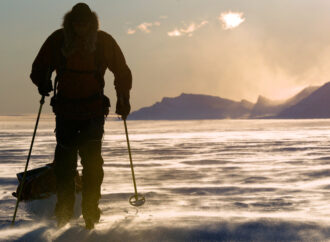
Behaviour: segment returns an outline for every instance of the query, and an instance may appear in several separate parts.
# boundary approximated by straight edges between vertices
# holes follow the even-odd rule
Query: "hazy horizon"
[[[166,97],[174,97],[184,93],[205,94],[236,100],[246,99],[255,103],[259,95],[272,99],[283,99],[288,98],[308,86],[321,85],[329,81],[330,51],[330,32],[322,26],[330,21],[330,2],[322,0],[311,1],[303,0],[276,1],[240,0],[235,1],[223,0],[182,0],[156,1],[146,0],[138,1],[129,0],[120,2],[100,1],[84,1],[99,15],[100,29],[109,33],[116,39],[123,51],[133,74],[133,88],[131,94],[132,111],[150,105]],[[0,70],[2,82],[0,90],[0,115],[13,114],[36,113],[40,96],[29,78],[32,62],[42,44],[50,34],[61,26],[63,16],[77,1],[66,1],[62,0],[54,2],[37,0],[32,2],[20,2],[5,0],[0,2],[0,27],[2,31]],[[234,29],[224,26],[222,15],[231,12],[240,14],[242,20]],[[106,72],[106,93],[111,99],[113,113],[116,101],[112,73]],[[44,111],[51,112],[48,106]]]

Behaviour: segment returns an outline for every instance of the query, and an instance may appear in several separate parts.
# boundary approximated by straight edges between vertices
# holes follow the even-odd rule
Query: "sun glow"
[[[237,27],[246,20],[243,17],[243,13],[233,12],[227,12],[225,13],[221,13],[219,19],[223,24],[223,28],[226,29],[232,29]]]
[[[168,32],[168,35],[171,37],[176,36],[174,37],[178,36],[181,36],[182,35],[180,31],[177,29],[174,30],[170,32]]]

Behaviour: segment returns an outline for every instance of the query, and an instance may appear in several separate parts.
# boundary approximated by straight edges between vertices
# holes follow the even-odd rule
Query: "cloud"
[[[181,33],[182,32],[186,34],[188,34],[188,36],[191,36],[193,32],[194,32],[198,29],[202,27],[207,24],[208,24],[208,21],[202,21],[201,23],[197,25],[194,23],[190,24],[188,27],[181,29]]]
[[[161,19],[167,19],[168,17],[169,16],[163,15],[158,17]]]
[[[174,30],[167,33],[169,37],[176,37],[184,35],[191,37],[194,32],[209,23],[205,20],[198,24],[194,23],[194,22],[190,24],[189,25],[179,29],[177,28],[174,29]]]
[[[146,33],[150,33],[151,32],[150,27],[152,27],[153,24],[151,23],[146,22],[142,23],[136,27],[141,31]]]
[[[172,37],[185,36],[191,37],[195,31],[201,28],[209,23],[208,21],[204,20],[199,23],[197,23],[193,22],[188,25],[184,25],[184,27],[179,28],[175,28],[174,30],[167,32],[168,36]],[[134,28],[130,28],[125,32],[129,35],[132,35],[139,31],[143,32],[148,34],[152,32],[152,28],[154,27],[158,27],[162,24],[161,23],[160,21],[157,21],[153,22],[144,22],[138,25]],[[164,19],[168,17],[166,16],[160,16],[160,18]]]
[[[131,28],[130,27],[127,31],[127,34],[131,35],[136,33],[136,30]]]
[[[127,30],[127,34],[131,35],[136,33],[137,30],[141,30],[139,31],[149,34],[147,33],[151,33],[151,28],[155,26],[159,26],[162,24],[158,21],[154,22],[144,22],[140,24],[134,28],[130,28]]]

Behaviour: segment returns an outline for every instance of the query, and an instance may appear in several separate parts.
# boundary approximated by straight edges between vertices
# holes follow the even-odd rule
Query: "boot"
[[[94,229],[94,224],[99,222],[100,218],[101,211],[97,206],[95,210],[95,208],[93,209],[90,208],[86,209],[87,211],[86,210],[83,216],[85,221],[86,230],[87,229],[89,230]]]
[[[70,221],[73,216],[73,209],[69,209],[68,207],[64,206],[58,207],[60,206],[56,206],[55,213],[56,218],[57,222],[57,227],[60,228],[64,227]]]

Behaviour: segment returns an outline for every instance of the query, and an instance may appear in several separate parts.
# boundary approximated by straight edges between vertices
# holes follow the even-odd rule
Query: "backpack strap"
[[[57,74],[54,82],[54,90],[53,97],[55,98],[57,94],[57,86],[59,81],[62,77],[64,73],[66,65],[66,61],[67,62],[65,57],[64,56],[60,50],[59,59],[59,66],[57,70]]]
[[[96,44],[95,57],[95,67],[96,65],[95,77],[98,81],[100,85],[102,91],[102,95],[104,92],[104,87],[105,85],[104,76],[102,73],[102,68],[104,65],[105,61],[104,50],[104,46],[100,40],[98,40]]]
[[[107,117],[109,113],[110,103],[110,99],[105,95],[104,94],[104,88],[105,84],[104,75],[104,70],[102,73],[102,68],[103,68],[106,62],[105,56],[104,53],[104,44],[100,41],[102,40],[98,40],[97,43],[95,57],[95,65],[97,69],[95,73],[95,77],[98,81],[100,85],[101,89],[100,95],[102,96],[103,107],[104,111],[104,116]]]

